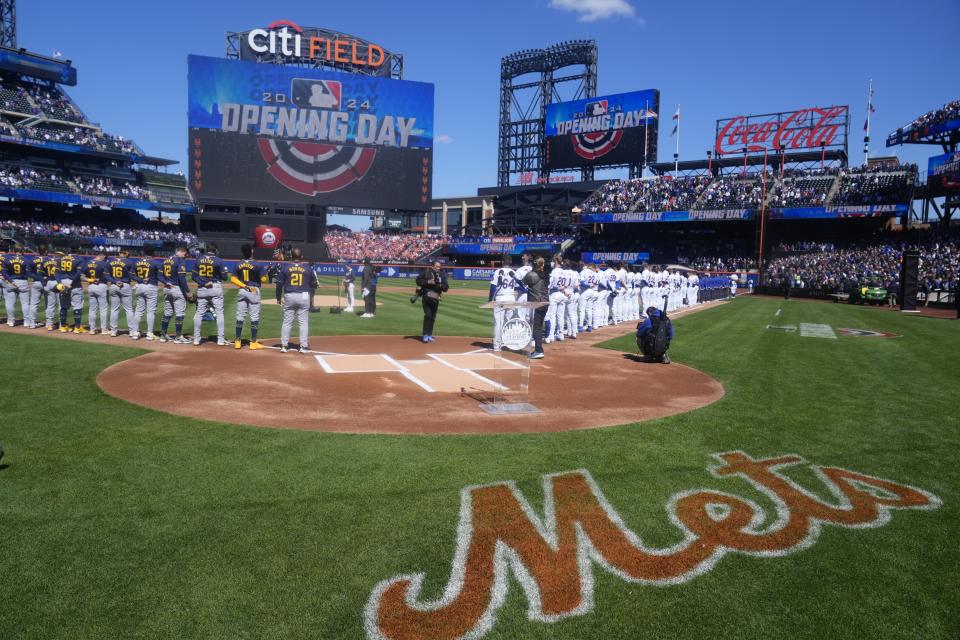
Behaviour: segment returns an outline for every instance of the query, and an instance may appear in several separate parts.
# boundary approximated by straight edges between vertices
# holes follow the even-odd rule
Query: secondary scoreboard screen
[[[547,105],[545,126],[546,146],[545,168],[553,170],[620,164],[643,164],[645,151],[647,163],[656,162],[659,112],[659,90],[645,90]]]
[[[936,197],[960,195],[960,151],[936,156],[930,158],[928,165],[927,188],[929,196]]]
[[[188,56],[190,188],[195,198],[241,200],[253,202],[313,204],[363,208],[422,210],[429,208],[432,192],[434,88],[432,84],[297,67],[237,61],[201,56]]]

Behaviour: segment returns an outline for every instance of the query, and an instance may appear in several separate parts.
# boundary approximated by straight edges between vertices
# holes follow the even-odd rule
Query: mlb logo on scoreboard
[[[292,80],[292,101],[295,105],[306,108],[339,109],[342,101],[342,86],[340,81],[296,78]]]
[[[606,115],[608,112],[608,100],[601,100],[596,102],[587,103],[584,108],[585,116],[589,117]]]

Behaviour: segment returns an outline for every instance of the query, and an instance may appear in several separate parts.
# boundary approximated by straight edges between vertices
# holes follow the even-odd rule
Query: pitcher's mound
[[[710,376],[681,364],[659,365],[638,363],[620,352],[567,343],[552,346],[544,360],[529,361],[514,354],[489,352],[483,339],[444,337],[430,344],[399,336],[343,336],[310,338],[314,353],[303,355],[271,349],[254,352],[224,348],[174,345],[112,366],[101,373],[97,381],[107,393],[144,406],[179,415],[232,423],[336,432],[412,434],[465,434],[561,431],[624,424],[671,415],[704,406],[723,397],[723,387]],[[515,392],[529,376],[529,400],[541,413],[515,416],[489,416],[479,406],[496,392]]]

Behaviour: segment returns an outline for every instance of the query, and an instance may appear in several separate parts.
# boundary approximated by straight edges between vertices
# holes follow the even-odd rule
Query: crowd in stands
[[[14,132],[34,140],[46,142],[54,142],[98,149],[104,151],[135,153],[139,152],[133,142],[120,137],[116,137],[96,130],[83,127],[59,128],[36,126],[15,126],[11,125]]]
[[[32,83],[23,83],[24,88],[41,111],[54,119],[77,122],[84,122],[84,118],[62,92],[55,88],[49,88]]]
[[[690,209],[713,179],[708,176],[700,176],[684,178],[675,178],[671,176],[661,176],[655,178],[651,178],[610,181],[586,199],[581,206],[582,211],[586,213],[642,211],[665,211]]]
[[[920,116],[905,128],[912,129],[921,129],[929,126],[941,124],[954,120],[960,119],[960,99],[949,102],[939,109],[938,108]]]
[[[105,196],[145,200],[149,197],[147,190],[133,183],[124,181],[117,181],[106,178],[76,176],[73,181],[81,193],[98,196]]]
[[[413,234],[387,234],[368,232],[353,232],[329,231],[324,238],[330,257],[339,260],[360,260],[368,257],[375,261],[394,262],[412,262],[435,251],[450,239],[449,236]]]
[[[747,176],[722,175],[715,178],[708,176],[677,178],[666,176],[645,179],[615,180],[606,183],[586,199],[581,206],[583,213],[621,213],[639,211],[656,211],[761,208],[765,190],[761,174]],[[894,163],[875,163],[865,167],[829,168],[806,170],[786,170],[780,175],[769,173],[765,192],[770,196],[767,204],[771,207],[813,207],[831,205],[864,205],[906,203],[910,197],[917,173],[917,165],[901,165]],[[839,178],[839,187],[834,188]]]
[[[762,181],[759,177],[747,178],[721,176],[714,180],[704,192],[695,208],[700,209],[726,209],[757,208],[761,206],[764,191]]]
[[[876,281],[890,291],[898,291],[902,254],[908,247],[920,251],[920,290],[926,292],[942,291],[955,292],[960,271],[960,242],[951,239],[915,246],[899,241],[889,241],[868,245],[852,245],[840,247],[830,242],[797,243],[780,247],[795,251],[768,261],[765,274],[766,284],[775,287],[785,287],[788,280],[794,288],[819,289],[832,292],[848,292],[867,281]]]
[[[861,167],[841,170],[839,188],[831,203],[837,205],[867,205],[897,203],[906,203],[910,198],[916,179],[917,165],[909,165],[885,168],[882,164],[869,167]]]
[[[79,223],[69,221],[7,220],[0,220],[0,229],[23,234],[29,239],[39,241],[48,238],[66,238],[82,240],[89,240],[97,238],[105,238],[111,241],[135,240],[142,241],[157,241],[165,243],[175,243],[196,244],[197,238],[194,234],[181,231],[177,225],[152,221],[144,219],[140,228],[111,226],[105,217],[101,224]]]
[[[0,166],[0,186],[16,189],[29,189],[42,187],[53,188],[57,190],[66,190],[67,186],[63,176],[59,174],[30,167]]]

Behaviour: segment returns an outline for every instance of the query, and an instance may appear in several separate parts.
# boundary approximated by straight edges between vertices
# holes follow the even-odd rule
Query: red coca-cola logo
[[[810,149],[817,149],[838,144],[838,139],[845,129],[847,109],[844,105],[824,108],[816,107],[780,114],[760,122],[753,121],[750,117],[738,116],[725,121],[716,138],[715,149],[718,156],[733,153],[772,151]]]

